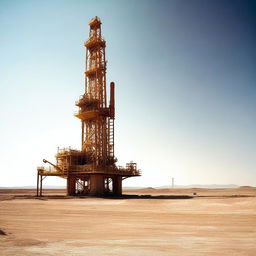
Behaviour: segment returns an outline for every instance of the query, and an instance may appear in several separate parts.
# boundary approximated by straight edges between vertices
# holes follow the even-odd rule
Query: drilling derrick
[[[44,159],[43,161],[51,166],[47,168],[43,167],[38,167],[37,184],[37,195],[42,195],[42,180],[47,176],[58,176],[67,179],[67,195],[75,195],[79,194],[92,195],[104,195],[109,194],[118,195],[122,195],[122,180],[129,177],[136,176],[140,176],[140,172],[137,168],[137,164],[132,162],[126,164],[126,167],[117,167],[114,152],[114,130],[115,108],[115,86],[114,82],[110,82],[110,96],[109,105],[107,105],[106,70],[106,64],[105,53],[106,43],[101,34],[101,22],[99,18],[95,17],[89,23],[90,30],[89,35],[89,39],[83,44],[86,48],[85,92],[76,102],[76,106],[80,109],[74,115],[81,120],[82,135],[81,133],[81,150],[77,150],[69,148],[59,149],[56,155],[56,165]]]
[[[106,100],[106,68],[105,51],[106,43],[101,36],[101,23],[99,19],[94,19],[89,23],[90,27],[89,40],[85,42],[86,52],[85,93],[82,97],[76,104],[80,109],[76,115],[82,122],[82,151],[89,152],[91,153],[91,157],[98,166],[106,166],[106,164],[114,160],[113,149],[114,145],[113,144],[112,136],[114,131],[114,115],[110,116],[110,107],[107,109]],[[110,88],[114,89],[114,85]],[[113,104],[111,108],[114,108]]]

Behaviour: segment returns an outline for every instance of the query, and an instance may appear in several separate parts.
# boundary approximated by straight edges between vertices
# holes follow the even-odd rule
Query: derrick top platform
[[[88,24],[91,28],[99,27],[102,23],[101,22],[100,18],[96,16],[90,20]]]

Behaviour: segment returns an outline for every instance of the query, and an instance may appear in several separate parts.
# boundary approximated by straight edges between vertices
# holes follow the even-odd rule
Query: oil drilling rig
[[[90,31],[88,40],[84,44],[86,51],[85,91],[85,92],[75,104],[79,109],[74,115],[81,120],[82,131],[81,138],[81,150],[69,148],[58,149],[56,156],[56,165],[44,159],[43,162],[50,165],[47,167],[37,167],[37,196],[42,196],[42,183],[44,178],[48,176],[58,176],[67,180],[67,195],[88,195],[99,196],[111,194],[118,195],[122,195],[122,180],[127,178],[141,175],[140,170],[137,169],[137,164],[133,162],[127,163],[125,168],[116,165],[117,160],[114,153],[114,131],[115,109],[115,86],[114,82],[110,82],[110,96],[109,105],[107,105],[106,66],[105,52],[106,42],[103,38],[101,32],[101,21],[97,16],[89,22]]]

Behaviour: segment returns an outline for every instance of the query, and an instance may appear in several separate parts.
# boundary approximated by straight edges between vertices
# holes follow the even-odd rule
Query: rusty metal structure
[[[127,163],[125,168],[116,165],[117,160],[114,153],[114,131],[115,109],[115,85],[112,81],[110,84],[110,96],[109,105],[107,105],[106,66],[105,52],[106,42],[103,38],[101,32],[101,21],[97,16],[89,22],[90,31],[88,40],[84,44],[86,50],[85,92],[75,104],[79,109],[74,115],[81,120],[82,133],[81,140],[81,150],[72,149],[70,148],[58,149],[56,156],[56,165],[44,159],[43,162],[50,165],[47,167],[37,167],[37,196],[42,196],[42,182],[45,177],[50,176],[58,176],[67,179],[67,195],[88,195],[99,196],[111,194],[118,195],[122,195],[122,180],[126,178],[141,175],[140,170],[137,169],[137,164],[133,162]]]

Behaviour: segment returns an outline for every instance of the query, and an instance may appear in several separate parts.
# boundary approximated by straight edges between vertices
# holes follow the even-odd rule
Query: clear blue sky
[[[256,1],[212,1],[208,0],[146,1],[123,0],[119,1],[58,1],[0,0],[0,82],[1,154],[0,186],[35,185],[36,177],[36,167],[42,164],[43,158],[53,161],[58,146],[62,147],[69,146],[80,148],[80,121],[72,116],[76,108],[74,103],[83,92],[85,53],[83,43],[88,37],[88,21],[97,14],[103,22],[103,34],[107,42],[106,52],[108,61],[107,82],[116,81],[116,155],[119,160],[118,164],[122,165],[131,160],[136,161],[143,172],[143,177],[125,180],[125,186],[159,186],[171,183],[171,177],[175,177],[176,184],[221,184],[256,185],[256,40]],[[47,178],[47,184],[65,184],[61,179]]]

